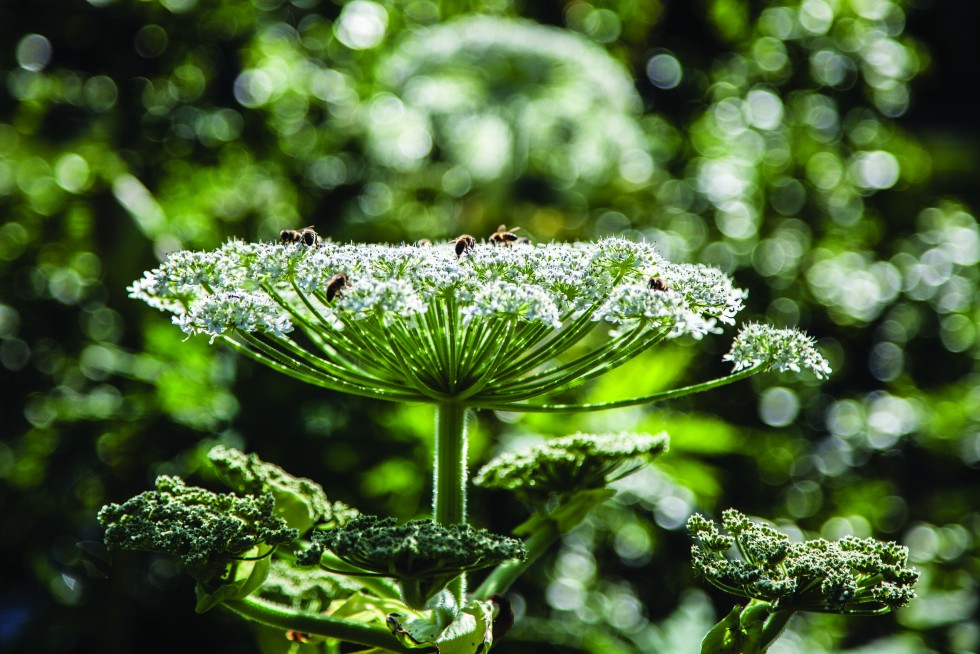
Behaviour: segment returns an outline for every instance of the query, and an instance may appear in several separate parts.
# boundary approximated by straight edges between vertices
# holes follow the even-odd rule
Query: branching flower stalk
[[[129,287],[130,295],[173,315],[173,322],[189,336],[205,335],[276,371],[325,389],[388,401],[430,403],[436,408],[433,510],[434,524],[411,523],[426,533],[466,527],[466,423],[476,408],[522,412],[578,412],[646,404],[720,387],[765,370],[807,370],[823,378],[831,371],[809,337],[797,331],[750,324],[740,331],[725,359],[735,365],[731,375],[653,394],[594,404],[552,404],[544,399],[613,370],[658,343],[681,337],[700,339],[734,323],[746,295],[722,272],[705,266],[669,263],[651,245],[612,238],[590,243],[493,245],[473,242],[418,246],[337,244],[310,238],[284,244],[231,242],[212,252],[179,252]],[[322,633],[377,647],[377,631],[354,633],[333,623],[347,615],[351,619],[410,596],[409,609],[390,612],[388,627],[404,646],[443,645],[479,632],[486,648],[492,643],[487,595],[506,588],[517,573],[539,554],[537,542],[549,544],[611,492],[603,487],[641,454],[656,454],[666,449],[663,437],[645,441],[569,440],[568,448],[596,458],[598,468],[578,457],[551,464],[546,451],[541,464],[559,480],[578,480],[552,515],[530,519],[522,528],[534,547],[525,562],[505,561],[467,604],[463,566],[449,578],[444,605],[455,617],[450,628],[435,630],[423,616],[410,614],[424,602],[443,602],[442,584],[406,587],[404,575],[400,599],[384,579],[374,585],[374,595],[354,594],[328,618],[269,604],[258,597],[227,597],[226,608],[272,625],[314,625]],[[302,532],[328,514],[324,496],[308,506],[296,499],[309,495],[309,486],[284,485],[279,469],[255,473],[256,462],[219,452],[215,462],[235,488],[272,493],[280,513]],[[318,537],[326,572],[345,564],[334,539]],[[402,552],[387,535],[377,542]],[[386,524],[382,533],[401,533],[402,527]],[[348,518],[341,510],[339,526]]]

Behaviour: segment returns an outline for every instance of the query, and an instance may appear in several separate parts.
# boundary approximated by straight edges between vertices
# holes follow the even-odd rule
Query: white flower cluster
[[[558,329],[566,319],[587,312],[597,321],[650,324],[671,337],[688,334],[698,338],[715,330],[715,320],[731,323],[745,295],[721,272],[701,266],[669,264],[650,245],[609,238],[596,243],[521,245],[498,247],[480,244],[458,257],[452,243],[433,246],[346,245],[326,243],[314,249],[299,245],[251,244],[233,240],[214,252],[180,252],[130,286],[130,295],[160,309],[178,313],[178,323],[215,335],[247,327],[275,333],[288,323],[291,310],[309,313],[301,306],[280,306],[277,317],[274,303],[297,290],[322,299],[330,280],[340,272],[350,280],[334,302],[319,302],[323,315],[338,313],[356,321],[372,315],[384,315],[386,323],[398,318],[413,320],[435,302],[451,302],[465,321],[488,316],[514,317]],[[252,306],[261,306],[265,322],[257,315],[242,321],[240,294],[249,292]],[[671,290],[659,293],[649,288],[652,277],[662,277]]]
[[[344,291],[344,295],[336,301],[337,310],[345,312],[354,320],[359,320],[372,315],[379,315],[385,325],[398,318],[406,320],[409,325],[414,325],[416,317],[427,310],[427,306],[418,292],[407,279],[396,279],[378,280],[369,287],[355,286],[348,291]]]
[[[142,300],[157,309],[179,313],[186,310],[191,301],[201,293],[201,285],[210,281],[215,277],[215,263],[217,259],[214,253],[182,251],[171,254],[165,265],[144,273],[144,278],[135,281],[128,289],[130,297]]]
[[[795,329],[778,329],[771,326],[757,323],[750,323],[743,326],[733,343],[731,349],[722,359],[734,363],[734,371],[750,368],[760,364],[766,364],[780,371],[791,370],[797,372],[807,369],[820,379],[827,378],[832,372],[828,361],[816,350],[813,338]]]
[[[464,324],[477,317],[506,315],[542,323],[556,329],[561,327],[558,307],[550,294],[540,287],[532,285],[522,285],[500,280],[496,280],[480,288],[471,296],[472,300],[463,305],[462,309]]]
[[[664,325],[668,328],[667,336],[672,337],[687,333],[698,339],[709,333],[721,332],[716,327],[716,319],[691,310],[689,305],[683,297],[670,291],[652,292],[648,284],[636,284],[617,287],[608,299],[593,316],[593,320],[603,320],[630,325],[640,320],[645,320]]]
[[[220,292],[200,297],[193,302],[188,310],[173,317],[173,322],[189,335],[201,333],[212,335],[211,342],[224,333],[234,329],[244,332],[264,332],[279,337],[293,330],[293,326],[287,317],[282,314],[281,309],[266,294],[242,292],[238,293]]]

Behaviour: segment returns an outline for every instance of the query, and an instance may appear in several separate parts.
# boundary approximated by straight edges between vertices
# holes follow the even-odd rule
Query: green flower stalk
[[[506,591],[516,578],[546,551],[565,533],[581,522],[592,509],[616,494],[610,484],[636,471],[655,457],[665,453],[669,442],[666,433],[655,435],[622,432],[611,434],[577,434],[552,440],[524,451],[504,453],[486,464],[474,479],[474,484],[487,488],[511,491],[523,501],[537,509],[531,518],[514,530],[517,535],[528,536],[526,560],[508,562],[495,568],[474,593],[475,597],[486,598]]]
[[[768,525],[752,521],[737,511],[730,509],[723,513],[723,527],[729,533],[722,533],[714,522],[696,513],[688,520],[688,529],[696,542],[692,549],[692,561],[696,573],[718,588],[750,600],[746,608],[739,606],[708,634],[702,652],[762,652],[771,643],[794,612],[803,611],[852,615],[880,615],[905,606],[915,596],[914,587],[919,575],[916,569],[907,566],[909,549],[893,542],[847,537],[835,542],[819,539],[791,543],[788,537]],[[731,551],[737,553],[737,557],[726,556]]]
[[[329,563],[323,563],[323,553],[328,550],[342,562],[354,567],[355,571],[343,570],[347,574],[381,575],[396,579],[402,591],[402,598],[409,607],[418,610],[426,608],[430,601],[451,582],[464,573],[489,567],[511,559],[523,559],[526,555],[524,546],[520,541],[463,525],[441,526],[430,520],[414,520],[399,526],[393,518],[382,519],[362,515],[335,529],[315,532],[312,537],[312,545],[296,559],[302,565],[322,564],[329,569]]]

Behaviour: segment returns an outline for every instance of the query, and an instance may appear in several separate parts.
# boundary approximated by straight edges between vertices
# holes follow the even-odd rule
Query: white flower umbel
[[[325,243],[317,247],[231,241],[213,252],[179,252],[131,286],[131,296],[174,314],[174,322],[189,334],[206,334],[285,374],[330,389],[397,401],[415,400],[514,410],[575,410],[576,406],[529,405],[527,401],[594,378],[616,367],[662,340],[686,336],[699,339],[733,322],[745,295],[724,273],[705,266],[667,263],[651,245],[618,239],[586,243],[495,246],[480,243],[458,255],[452,243],[429,246]],[[737,365],[725,383],[765,367],[812,371],[822,377],[830,371],[806,335],[752,324],[741,333],[727,358]],[[706,389],[716,381],[655,396],[580,408],[611,408]],[[609,338],[584,352],[581,347],[584,336],[602,328]]]
[[[813,338],[795,329],[777,329],[772,326],[750,322],[742,327],[729,352],[722,359],[734,362],[734,371],[753,368],[761,364],[766,364],[780,371],[791,370],[797,373],[807,369],[820,379],[827,378],[832,372],[828,362],[816,349]]]

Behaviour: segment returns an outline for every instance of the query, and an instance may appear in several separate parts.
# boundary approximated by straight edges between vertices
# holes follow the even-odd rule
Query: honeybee
[[[285,631],[285,637],[290,641],[302,644],[310,643],[312,640],[312,635],[308,633],[293,630]]]
[[[652,277],[649,282],[649,288],[655,291],[662,292],[671,291],[670,287],[662,278],[658,277]]]
[[[492,234],[489,238],[490,243],[494,245],[498,245],[509,244],[519,239],[513,232],[522,228],[518,227],[513,227],[509,231],[505,224],[500,224],[496,232]]]
[[[313,247],[319,245],[319,237],[311,225],[298,230],[293,230],[285,229],[280,232],[280,239],[282,244],[297,243],[302,243],[309,247]]]
[[[464,234],[456,238],[455,243],[455,252],[458,259],[464,253],[473,250],[476,244],[476,240],[472,235]]]
[[[350,286],[348,278],[344,273],[337,273],[328,282],[326,286],[326,298],[328,302],[332,302],[335,297],[342,297],[342,293],[343,289]]]

